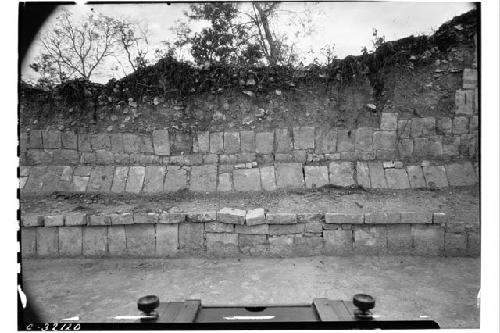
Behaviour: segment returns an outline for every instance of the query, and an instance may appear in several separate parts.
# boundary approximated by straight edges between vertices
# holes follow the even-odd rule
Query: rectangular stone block
[[[259,245],[263,245],[267,244],[267,237],[264,235],[255,235],[243,234],[239,234],[239,243],[240,249],[244,248],[248,248],[255,247]]]
[[[224,152],[228,154],[232,154],[240,152],[240,139],[239,132],[224,132]]]
[[[152,224],[142,224],[140,225],[125,225],[126,243],[127,250],[127,254],[133,256],[145,257],[149,257],[155,255],[155,226]],[[167,224],[162,224],[163,227]]]
[[[111,192],[116,193],[120,193],[124,191],[125,189],[126,184],[128,176],[129,167],[123,166],[116,166],[115,171],[111,188]]]
[[[253,131],[240,131],[241,147],[241,152],[246,153],[253,153],[256,151],[255,136],[255,132]]]
[[[316,128],[315,143],[315,153],[335,153],[337,146],[337,128],[328,128],[322,127],[320,128]]]
[[[266,223],[265,216],[265,212],[263,208],[257,208],[255,209],[251,209],[246,212],[245,220],[245,224],[249,226],[257,225]]]
[[[437,134],[446,135],[450,135],[452,132],[452,119],[448,117],[442,117],[444,118],[437,119]]]
[[[91,134],[90,136],[91,146],[92,150],[110,150],[111,148],[111,143],[109,135],[104,133],[99,133],[95,134]]]
[[[108,251],[110,255],[118,256],[122,256],[127,254],[126,240],[125,225],[117,225],[108,227]]]
[[[166,174],[165,176],[163,188],[165,192],[173,192],[181,190],[187,188],[187,170],[185,167],[173,166],[167,166]],[[195,178],[195,182],[200,180]],[[195,174],[195,177],[199,175],[200,174]]]
[[[114,170],[114,166],[96,166],[92,169],[89,181],[87,191],[90,192],[108,192],[110,191],[113,178]]]
[[[37,245],[36,242],[36,236],[37,230],[34,228],[24,228],[24,227],[20,229],[21,235],[21,254],[22,258],[27,258],[31,257],[36,256]]]
[[[394,151],[396,148],[396,131],[375,131],[373,134],[373,149],[375,150],[379,150]]]
[[[381,115],[380,125],[380,129],[383,130],[394,131],[397,129],[398,121],[398,114],[396,113],[389,113],[383,112]]]
[[[323,251],[323,239],[319,234],[318,236],[314,235],[316,236],[296,237],[293,240],[294,254],[298,256],[309,256],[320,255]]]
[[[353,152],[355,149],[355,135],[356,131],[349,130],[345,129],[339,129],[337,133],[337,151],[340,152]]]
[[[386,226],[378,226],[374,227],[370,226],[361,226],[355,225],[353,232],[354,236],[353,247],[354,252],[364,254],[382,254],[387,252],[387,230]]]
[[[143,191],[146,193],[159,193],[163,192],[163,187],[164,179],[166,171],[166,166],[145,166],[145,173],[144,186]]]
[[[453,163],[445,166],[446,175],[450,186],[467,186],[476,184],[478,181],[476,174],[471,163],[469,162],[464,162],[462,163]]]
[[[76,212],[72,213],[68,213],[64,214],[65,226],[77,226],[86,225],[87,223],[87,217],[86,213],[83,213]]]
[[[370,188],[371,186],[369,168],[368,163],[362,162],[357,162],[356,167],[356,176],[358,185],[360,185],[364,188]]]
[[[373,145],[374,141],[374,132],[373,128],[369,127],[361,127],[359,128],[358,128],[355,134],[355,151],[366,152],[368,152],[373,151],[374,147]]]
[[[127,182],[125,189],[125,191],[130,193],[134,193],[136,194],[141,192],[143,186],[145,175],[145,167],[143,166],[132,166],[129,168],[129,172]]]
[[[426,187],[426,184],[421,166],[407,166],[406,168],[411,189],[412,188],[422,188]]]
[[[405,158],[411,158],[413,154],[414,147],[412,139],[403,139],[397,142],[397,144],[398,152],[400,157]]]
[[[59,233],[58,237],[59,247],[59,255],[63,257],[67,257],[78,256],[82,254],[82,227],[59,227]]]
[[[87,189],[88,184],[90,177],[87,177],[73,176],[72,182],[73,190],[77,192],[85,192]]]
[[[342,230],[323,230],[324,249],[324,253],[330,255],[342,255],[347,254],[352,252],[353,246],[353,235],[352,230]]]
[[[106,255],[107,249],[107,242],[108,236],[106,227],[87,227],[82,229],[82,254],[85,256],[100,257]]]
[[[304,232],[309,233],[317,233],[321,234],[323,231],[323,227],[321,222],[319,221],[312,221],[314,222],[310,222],[304,223]]]
[[[408,138],[410,137],[411,125],[411,120],[398,120],[397,125],[397,137],[400,138]]]
[[[266,220],[268,224],[286,224],[297,223],[297,215],[293,213],[267,213],[266,216]]]
[[[232,190],[232,175],[229,173],[220,173],[218,177],[217,191],[222,192],[227,192]],[[259,173],[259,177],[260,179],[260,175]]]
[[[29,133],[29,148],[42,149],[43,147],[42,131],[40,130],[31,130]]]
[[[293,130],[294,145],[294,149],[314,149],[315,145],[315,131],[314,127],[294,127]]]
[[[288,257],[294,255],[294,236],[281,236],[269,237],[268,242],[269,240],[269,252],[271,256]]]
[[[399,212],[368,212],[364,214],[364,219],[365,223],[370,224],[396,224],[401,223],[401,216]]]
[[[36,229],[36,250],[37,256],[42,257],[54,257],[59,255],[59,234],[58,227],[40,227]]]
[[[225,207],[223,208],[217,212],[217,221],[224,223],[234,224],[238,224],[243,225],[245,222],[246,211],[244,210]]]
[[[414,242],[415,254],[420,255],[440,255],[443,253],[444,245],[444,231],[443,227],[435,225],[417,224],[412,225],[412,237]]]
[[[58,149],[56,148],[61,148],[61,132],[56,130],[47,130],[42,132],[43,141],[43,145],[45,149],[49,149],[53,148]]]
[[[201,166],[192,166],[191,168],[190,183],[190,187],[189,187],[191,191],[206,192],[211,192],[216,191],[217,175],[217,167],[214,165],[203,165]]]
[[[274,166],[265,166],[267,167],[263,167],[259,168],[261,180],[261,182],[263,190],[268,191],[272,191],[276,190],[277,186],[276,185],[275,170]]]
[[[305,228],[305,224],[301,223],[294,223],[290,224],[272,224],[268,225],[269,227],[269,235],[278,235],[297,234],[301,234],[304,232]]]
[[[224,146],[223,133],[221,132],[211,132],[210,135],[210,152],[213,153],[219,154],[224,152]]]
[[[388,252],[391,254],[411,254],[413,251],[413,242],[411,230],[411,225],[391,225],[387,227],[387,242]]]
[[[205,232],[222,233],[234,233],[235,228],[235,224],[230,224],[218,222],[206,222],[205,225]]]
[[[52,155],[49,153],[43,150],[39,149],[29,149],[26,156],[27,164],[32,165],[44,165],[51,164],[52,162]]]
[[[478,75],[477,70],[469,68],[465,68],[463,71],[463,89],[473,89],[477,87],[478,83]]]
[[[405,189],[410,188],[410,186],[408,176],[405,169],[385,169],[385,175],[387,183],[389,188],[394,189]]]
[[[330,180],[330,184],[346,187],[349,186],[357,184],[354,179],[354,168],[352,162],[332,162],[329,164]]]
[[[286,153],[291,152],[293,148],[292,145],[291,136],[290,138],[289,132],[287,128],[282,128],[284,129],[277,128],[274,133],[274,137],[275,137],[274,141],[275,147],[274,151],[277,153]]]
[[[112,133],[108,136],[110,136],[111,150],[113,152],[119,153],[123,153],[124,151],[124,145],[122,133]]]
[[[36,214],[22,214],[21,219],[23,228],[24,227],[43,227],[44,223],[44,217]]]
[[[182,132],[179,132],[174,134],[170,133],[170,150],[171,154],[181,154],[179,155],[187,154],[191,153],[192,145],[192,138],[190,134]]]
[[[210,147],[209,142],[210,135],[208,131],[204,131],[200,132],[197,132],[196,138],[193,141],[193,152],[196,153],[206,153],[210,151]]]
[[[329,184],[328,170],[327,166],[304,166],[305,174],[305,182],[307,188],[318,188],[327,184]]]
[[[298,188],[303,187],[304,183],[302,168],[302,164],[298,163],[276,163],[276,179],[278,188]]]
[[[467,235],[467,255],[475,257],[480,256],[481,248],[481,237],[480,232],[468,232]]]
[[[186,220],[189,222],[201,222],[216,221],[217,219],[217,213],[214,209],[214,211],[210,211],[190,212],[186,213]]]
[[[111,220],[109,216],[107,215],[90,215],[88,219],[89,219],[89,221],[88,225],[91,226],[102,226],[111,225]]]
[[[73,132],[69,131],[63,131],[65,132],[61,132],[61,147],[67,149],[77,150],[78,148],[78,140],[77,136],[78,135]]]
[[[419,212],[404,212],[404,211],[400,213],[401,215],[401,223],[412,224],[421,224],[432,223],[432,215],[431,213]]]
[[[412,138],[427,137],[434,135],[435,135],[435,118],[433,117],[426,117],[424,118],[412,118],[411,123],[411,128],[410,133]]]
[[[427,187],[432,188],[441,188],[448,187],[448,181],[446,175],[444,166],[422,166],[424,177],[426,181]]]
[[[465,134],[469,133],[469,119],[466,117],[462,116],[458,116],[454,118],[453,119],[453,128],[452,130],[453,134]]]
[[[261,133],[256,133],[256,153],[263,154],[269,154],[273,152],[274,146],[274,140],[273,133],[271,132],[259,132]]]
[[[256,169],[246,169],[234,170],[233,173],[234,187],[235,191],[261,191],[260,174],[259,169],[255,168]]]
[[[132,224],[134,223],[133,218],[133,214],[131,213],[118,213],[114,214],[110,214],[109,217],[112,225],[119,225]]]
[[[136,224],[154,224],[158,223],[159,215],[158,213],[150,212],[134,212],[133,215],[133,223]]]
[[[235,225],[235,227],[234,232],[240,234],[260,234],[265,235],[269,234],[269,225],[267,224],[260,224],[258,225],[253,225],[249,226],[245,225]]]
[[[155,237],[156,241],[155,253],[157,256],[164,257],[174,256],[177,252],[179,244],[178,239],[178,224],[156,224],[155,227]]]
[[[159,223],[172,223],[176,224],[178,223],[182,223],[186,221],[186,214],[184,213],[170,213],[164,212],[159,215]]]
[[[325,216],[325,222],[328,224],[360,224],[364,223],[364,217],[362,213],[326,213]]]
[[[52,227],[63,226],[64,224],[64,216],[62,215],[50,215],[44,217],[44,226],[47,227]]]
[[[444,235],[444,252],[446,256],[465,256],[467,253],[467,233],[458,233],[446,232]]]
[[[154,151],[156,155],[170,155],[170,139],[168,130],[154,130],[153,133],[153,141]]]
[[[124,152],[127,153],[139,153],[141,150],[141,140],[139,135],[130,133],[122,133],[122,137]],[[162,136],[168,134],[168,132],[163,131],[156,133],[156,142],[155,139],[155,132],[153,132],[153,138],[155,146],[161,147],[157,154],[160,155],[160,150],[166,148],[163,146],[165,143],[165,138]],[[168,141],[168,136],[167,139]]]
[[[228,233],[205,233],[207,253],[220,256],[233,255],[238,253],[238,234]]]
[[[448,217],[446,213],[440,212],[436,212],[432,214],[432,222],[439,225],[448,223]]]

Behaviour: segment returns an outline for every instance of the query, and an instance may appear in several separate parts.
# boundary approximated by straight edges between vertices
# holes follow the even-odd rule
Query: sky
[[[284,2],[279,5],[283,10],[273,24],[276,30],[290,34],[290,38],[296,43],[304,64],[310,63],[314,58],[325,59],[319,50],[327,44],[335,44],[335,53],[339,58],[359,54],[363,46],[371,47],[373,28],[377,29],[379,36],[385,36],[386,41],[395,40],[412,35],[431,34],[444,22],[473,8],[471,3],[461,2],[449,2],[445,3],[427,2],[325,2],[316,3],[308,2]],[[187,21],[183,13],[190,5],[185,3],[150,4],[120,4],[64,6],[78,17],[92,9],[105,15],[136,20],[147,23],[149,32],[150,55],[152,58],[155,48],[160,47],[162,41],[175,41],[175,34],[170,30],[178,20]],[[293,37],[293,31],[297,30],[293,16],[310,10],[312,20],[311,25],[313,32],[306,37],[297,39]],[[37,80],[37,74],[28,66],[40,52],[41,48],[35,39],[22,65],[21,73],[22,79]],[[113,78],[119,78],[124,75],[122,71],[114,71],[110,69],[116,65],[113,60],[109,60],[92,76],[91,81],[104,83]],[[45,23],[40,33],[50,28],[58,12],[56,11]],[[199,31],[206,23],[189,21],[193,31]],[[243,7],[250,5],[242,3]]]

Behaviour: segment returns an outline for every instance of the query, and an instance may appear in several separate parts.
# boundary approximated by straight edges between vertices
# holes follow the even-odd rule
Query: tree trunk
[[[253,3],[259,14],[260,20],[264,29],[265,35],[265,37],[269,45],[269,56],[268,58],[270,65],[276,65],[278,60],[278,56],[276,46],[270,29],[268,20],[266,12],[262,9],[261,5],[257,2]]]

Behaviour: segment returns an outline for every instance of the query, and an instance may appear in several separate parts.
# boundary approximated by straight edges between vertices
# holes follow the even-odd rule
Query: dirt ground
[[[454,188],[439,191],[419,190],[387,190],[339,189],[325,188],[314,190],[303,190],[250,193],[210,194],[199,194],[188,192],[150,196],[118,195],[60,194],[55,194],[49,197],[31,196],[21,196],[21,208],[22,214],[31,213],[50,213],[55,214],[73,211],[84,211],[90,213],[158,212],[158,211],[183,212],[212,211],[227,207],[244,209],[263,208],[272,212],[319,213],[331,212],[352,213],[358,213],[374,211],[444,212],[452,217],[451,222],[473,222],[478,220],[479,212],[479,190],[477,186]]]
[[[46,322],[59,322],[63,319],[78,316],[80,322],[116,322],[115,315],[138,315],[136,304],[138,298],[147,294],[157,294],[161,301],[183,301],[187,299],[201,299],[204,305],[306,304],[312,302],[313,298],[325,298],[349,300],[355,293],[368,293],[376,298],[375,314],[381,319],[417,319],[421,316],[428,316],[438,322],[442,328],[479,328],[479,311],[476,307],[476,298],[480,285],[480,260],[469,258],[379,257],[375,256],[331,257],[318,256],[305,258],[267,259],[225,259],[221,260],[193,259],[150,259],[146,260],[114,259],[97,260],[83,259],[61,259],[23,260],[22,269],[24,288],[30,302]]]

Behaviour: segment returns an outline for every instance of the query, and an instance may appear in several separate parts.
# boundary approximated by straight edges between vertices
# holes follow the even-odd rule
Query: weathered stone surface
[[[144,186],[143,191],[147,193],[159,193],[163,192],[163,187],[164,179],[166,171],[166,166],[145,166],[145,173]]]
[[[443,224],[448,222],[448,217],[446,213],[440,212],[436,212],[432,214],[432,222],[435,224],[439,224],[437,225]]]
[[[111,192],[116,193],[120,193],[124,191],[125,189],[126,184],[128,176],[129,167],[121,166],[116,166],[115,171],[111,188]]]
[[[396,212],[368,212],[364,214],[364,220],[366,224],[396,224],[401,223],[401,218],[400,213]]]
[[[127,254],[126,239],[125,226],[123,225],[112,226],[108,227],[108,251],[110,255],[121,256]]]
[[[364,223],[364,217],[362,213],[356,214],[358,213],[326,213],[325,216],[325,222],[328,224],[357,224]]]
[[[163,187],[164,191],[169,192],[173,192],[187,188],[187,172],[186,168],[177,166],[171,166],[167,166],[166,174]]]
[[[211,192],[216,191],[217,175],[217,167],[214,165],[204,165],[200,166],[192,166],[191,168],[190,187],[189,187],[191,191],[198,191],[198,192],[202,191]]]
[[[355,134],[355,151],[364,151],[362,152],[372,151],[374,147],[373,144],[373,136],[374,132],[373,128],[369,127],[361,127],[359,128],[358,128]]]
[[[478,151],[478,141],[476,135],[472,134],[464,134],[460,136],[460,138],[459,153],[463,156],[468,157],[477,157],[476,155]]]
[[[337,133],[337,151],[340,152],[353,152],[355,147],[354,143],[355,137],[355,131],[344,129],[339,129]]]
[[[224,152],[224,142],[223,137],[224,133],[222,132],[211,132],[210,135],[210,153],[214,153],[219,154]]]
[[[266,216],[266,220],[268,224],[286,224],[297,223],[297,218],[296,214],[292,213],[267,213]]]
[[[113,164],[114,162],[114,154],[110,151],[102,150],[99,150],[95,151],[95,156],[96,164],[105,165]]]
[[[314,127],[294,127],[293,129],[294,147],[296,149],[314,149],[315,145],[315,131]]]
[[[27,151],[26,159],[28,164],[31,165],[44,165],[51,164],[52,162],[52,155],[49,153],[43,150],[39,149],[31,149]]]
[[[265,235],[269,234],[269,225],[267,224],[261,224],[257,225],[249,225],[251,226],[245,225],[235,225],[235,230],[233,231],[239,234],[260,234]]]
[[[387,244],[388,252],[392,254],[411,254],[413,251],[413,242],[410,225],[392,225],[387,228]]]
[[[428,223],[432,223],[432,214],[424,212],[406,212],[404,211],[400,213],[401,217],[401,223],[411,224]]]
[[[155,255],[162,257],[166,256],[167,257],[175,255],[177,252],[179,244],[178,239],[178,228],[179,228],[177,224],[157,224],[155,227],[155,245]]]
[[[352,162],[332,162],[329,164],[330,180],[330,184],[341,186],[346,186],[355,185],[356,183],[354,179],[354,168]]]
[[[413,140],[411,139],[403,139],[399,141],[398,140],[397,145],[399,156],[403,158],[407,158],[412,157],[413,153]]]
[[[397,134],[398,138],[408,138],[410,137],[411,125],[411,120],[398,120],[397,123]]]
[[[257,235],[239,234],[239,244],[240,250],[243,254],[250,255],[264,255],[268,254],[269,248],[267,239],[266,235]]]
[[[415,254],[422,255],[438,255],[442,254],[444,246],[444,230],[441,226],[421,224],[412,225],[412,236],[414,243]]]
[[[62,215],[49,215],[44,217],[44,226],[47,227],[52,227],[63,226],[64,224],[64,216]]]
[[[475,172],[471,163],[469,162],[465,162],[461,163],[455,163],[447,165],[445,167],[447,178],[450,186],[464,186],[473,185],[478,182]]]
[[[216,221],[217,219],[217,213],[214,209],[214,211],[209,211],[193,212],[189,212],[186,214],[186,218],[188,222],[203,222]]]
[[[47,130],[42,132],[43,142],[43,144],[44,148],[48,149],[55,148],[61,148],[61,132],[56,130]]]
[[[89,181],[87,191],[92,192],[109,192],[110,190],[113,178],[114,168],[113,166],[96,166],[92,169]]]
[[[233,171],[234,189],[237,191],[261,191],[260,174],[259,169],[255,168],[256,169],[242,169]]]
[[[381,150],[394,151],[396,148],[396,131],[375,131],[373,134],[373,149],[377,150]]]
[[[231,224],[224,223],[218,222],[206,222],[205,225],[205,232],[222,233],[233,233],[235,229],[235,225]]]
[[[58,238],[59,246],[59,255],[65,257],[78,256],[82,254],[82,227],[59,227],[58,230],[59,233]]]
[[[73,132],[69,131],[63,131],[65,132],[61,132],[61,138],[62,148],[76,150],[78,149],[78,140],[77,136],[78,135]]]
[[[463,69],[463,89],[473,89],[477,87],[478,81],[478,74],[477,70],[468,68]]]
[[[33,228],[21,228],[21,254],[22,258],[27,258],[32,257],[36,255],[36,237],[37,229]]]
[[[328,170],[327,166],[305,166],[305,182],[307,188],[318,188],[327,184],[329,184]]]
[[[446,232],[444,235],[444,252],[446,256],[465,256],[467,251],[467,233],[456,233]]]
[[[186,214],[184,213],[172,213],[162,212],[159,216],[159,223],[172,223],[176,224],[177,223],[181,223],[185,222],[186,218]]]
[[[225,192],[233,190],[232,189],[232,175],[229,173],[220,173],[219,176],[218,180],[217,191],[221,192]],[[260,179],[260,173],[259,175],[259,181]]]
[[[428,137],[434,135],[435,135],[435,118],[433,117],[427,117],[423,118],[413,118],[411,121],[411,131],[410,133],[412,138],[424,137]]]
[[[214,255],[220,256],[233,255],[238,253],[238,234],[228,233],[205,233],[207,252]]]
[[[270,255],[283,257],[284,256],[290,256],[294,254],[293,248],[294,240],[294,236],[277,236],[275,237],[269,237],[268,242],[269,240],[269,251]]]
[[[150,212],[134,212],[133,215],[133,223],[136,224],[154,224],[158,223],[159,215],[158,213]]]
[[[468,126],[469,121],[467,117],[462,116],[458,116],[453,119],[453,131],[452,129],[453,134],[467,134],[469,131]]]
[[[301,234],[304,232],[305,228],[305,224],[301,223],[293,223],[289,224],[272,224],[268,225],[269,227],[269,235],[278,235],[297,234]]]
[[[316,233],[321,234],[323,230],[323,227],[321,222],[319,221],[314,221],[310,222],[304,223],[304,232],[307,233]]]
[[[442,153],[444,157],[455,157],[459,155],[460,139],[459,135],[455,137],[443,137],[442,142]]]
[[[326,128],[320,127],[322,128],[316,128],[315,143],[315,153],[332,153],[336,152],[337,142],[337,128]]]
[[[192,145],[192,138],[190,134],[182,132],[179,132],[174,134],[170,133],[170,150],[171,154],[178,154],[182,155],[185,154],[189,154],[191,153]]]
[[[170,139],[168,130],[154,130],[153,133],[153,141],[154,151],[156,155],[170,155]]]
[[[396,113],[389,113],[383,112],[381,116],[380,125],[380,129],[383,130],[387,130],[392,131],[397,129],[398,121],[398,114]]]
[[[131,166],[129,169],[128,177],[126,186],[125,191],[131,193],[136,193],[136,194],[141,192],[143,186],[145,175],[145,167],[141,166]]]
[[[267,167],[263,167],[259,168],[261,180],[261,182],[263,190],[268,191],[272,191],[276,190],[277,186],[276,185],[275,170],[273,166],[265,166]]]
[[[109,217],[112,225],[125,225],[132,224],[134,223],[133,218],[133,214],[131,213],[119,213],[115,214],[110,214]]]
[[[474,133],[473,132],[478,130],[479,128],[479,121],[478,116],[473,116],[471,117],[470,118],[469,125],[469,129],[470,133]]]
[[[138,150],[142,153],[150,154],[154,154],[154,148],[151,136],[147,135],[141,135],[139,136],[140,140],[140,150]],[[186,151],[190,151],[191,146],[190,148]]]
[[[85,192],[87,189],[87,187],[90,177],[74,176],[73,175],[72,182],[73,190],[77,192]]]
[[[274,140],[273,133],[271,132],[258,132],[260,133],[256,133],[256,153],[263,154],[268,154],[273,152],[274,146]]]
[[[303,237],[295,237],[293,240],[294,254],[298,256],[307,256],[320,255],[323,251],[323,239],[320,235],[316,235],[312,236],[311,235]]]
[[[357,183],[363,187],[364,188],[370,188],[371,186],[369,168],[367,163],[363,162],[357,162],[356,167]]]
[[[442,144],[442,137],[440,136],[433,136],[429,138],[426,149],[427,154],[431,157],[435,158],[439,158],[441,157],[443,153]]]
[[[275,147],[274,151],[277,153],[287,153],[292,151],[292,142],[287,128],[277,128],[274,133],[274,137],[275,137],[274,141]]]
[[[86,213],[74,212],[70,213],[68,213],[64,214],[65,226],[77,226],[86,225],[87,223],[87,217]]]
[[[257,208],[255,209],[251,209],[246,212],[245,220],[245,224],[249,226],[257,225],[266,223],[265,216],[265,212],[263,208]]]
[[[37,214],[22,214],[21,219],[23,228],[24,227],[42,227],[44,224],[44,217]]]
[[[427,187],[432,188],[440,188],[447,187],[448,185],[448,181],[446,175],[444,166],[426,166],[422,167],[425,180],[426,180]]]
[[[240,131],[240,138],[241,152],[246,153],[254,153],[256,150],[255,136],[255,132],[253,131]]]
[[[110,150],[111,148],[111,143],[109,135],[104,133],[99,133],[95,134],[91,134],[90,138],[91,146],[92,150]]]
[[[210,139],[209,132],[207,131],[206,131],[197,132],[196,136],[193,140],[193,152],[196,153],[206,153],[210,151],[210,147],[209,142],[210,142],[209,137]]]
[[[475,257],[480,256],[481,248],[481,237],[480,232],[468,232],[467,235],[467,252],[466,252],[468,256],[473,256]]]
[[[88,217],[89,225],[90,226],[102,226],[111,225],[111,220],[109,216],[107,215],[91,215]]]
[[[38,256],[43,257],[51,257],[58,256],[59,252],[59,239],[58,241],[59,236],[58,227],[41,227],[36,229],[36,252]]]
[[[412,188],[422,188],[426,187],[426,184],[421,166],[407,166],[406,168],[411,189]]]
[[[124,151],[124,145],[122,133],[112,133],[108,136],[110,136],[111,147],[111,151],[117,153],[123,153]]]
[[[152,224],[143,224],[141,225],[125,225],[126,243],[127,250],[127,254],[131,256],[148,257],[155,255],[155,226]]]
[[[369,254],[381,254],[387,252],[387,228],[384,226],[378,226],[374,227],[370,226],[362,226],[356,225],[353,230],[354,236],[353,249],[356,253]]]
[[[232,154],[237,153],[240,151],[240,137],[239,132],[224,132],[224,152],[228,154]]]
[[[324,250],[325,254],[332,255],[343,255],[352,252],[353,240],[353,235],[352,230],[323,230]]]
[[[405,169],[385,169],[385,175],[387,183],[389,188],[394,189],[405,189],[410,188],[409,179],[408,181],[408,176]]]
[[[29,133],[29,148],[34,149],[32,148],[38,149],[42,149],[43,147],[42,131],[40,130],[31,130]]]
[[[106,255],[107,251],[107,242],[108,236],[106,227],[90,227],[86,228],[82,228],[82,254],[85,256],[98,257]]]
[[[123,149],[124,153],[139,153],[140,151],[141,141],[138,135],[130,133],[122,133]],[[155,146],[161,147],[163,148],[159,148],[158,155],[161,155],[161,149],[164,149],[165,139],[162,135],[165,135],[165,131],[156,133],[156,140]],[[153,140],[155,140],[155,135],[153,131]],[[169,148],[169,143],[168,146]]]
[[[243,225],[245,222],[246,211],[244,210],[225,207],[223,208],[217,212],[217,221],[224,223],[234,224],[238,224]]]
[[[444,117],[437,120],[437,134],[446,135],[448,135],[452,133],[452,119],[448,117]]]
[[[277,163],[276,166],[276,182],[278,188],[298,188],[304,186],[304,182],[302,170],[302,165],[299,163]]]

